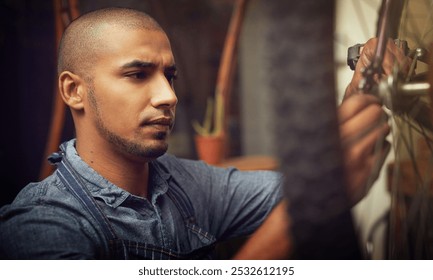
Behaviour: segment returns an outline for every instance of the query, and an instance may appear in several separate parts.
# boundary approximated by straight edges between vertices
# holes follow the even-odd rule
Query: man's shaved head
[[[110,27],[124,28],[125,30],[132,29],[143,29],[153,31],[163,31],[159,24],[151,17],[145,13],[135,10],[124,8],[107,8],[105,9],[97,10],[83,15],[75,20],[68,26],[63,35],[59,48],[57,69],[59,74],[64,71],[70,71],[85,78],[90,78],[90,66],[94,63],[98,56],[98,52],[105,47],[101,42],[102,37],[110,36]]]

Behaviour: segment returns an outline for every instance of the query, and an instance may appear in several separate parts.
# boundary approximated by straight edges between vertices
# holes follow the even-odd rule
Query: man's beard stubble
[[[143,142],[139,142],[127,139],[109,130],[104,124],[101,117],[98,104],[96,100],[93,88],[90,88],[88,92],[89,101],[96,114],[96,125],[97,129],[102,136],[109,142],[117,147],[121,151],[128,154],[133,156],[138,157],[149,159],[153,159],[158,157],[162,155],[166,152],[168,148],[168,143],[161,147],[152,147]],[[161,133],[155,134],[155,139],[163,141],[162,140],[167,137],[166,133]]]

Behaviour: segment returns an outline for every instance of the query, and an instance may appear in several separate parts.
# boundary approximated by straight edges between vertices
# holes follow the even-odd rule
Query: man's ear
[[[58,82],[59,90],[60,95],[61,94],[62,98],[67,105],[72,109],[77,110],[82,110],[84,107],[83,99],[85,92],[85,83],[81,77],[69,71],[65,71],[60,74]]]

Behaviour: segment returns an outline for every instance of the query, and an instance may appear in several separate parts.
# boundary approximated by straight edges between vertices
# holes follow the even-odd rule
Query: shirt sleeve
[[[181,184],[185,189],[193,203],[196,217],[199,224],[215,236],[219,240],[224,240],[229,238],[247,235],[255,231],[263,222],[272,210],[282,199],[282,187],[283,176],[279,173],[271,171],[240,171],[234,168],[220,168],[209,165],[201,161],[183,160],[170,160],[170,168],[172,175],[183,178]]]
[[[225,239],[250,234],[256,230],[282,198],[282,192],[281,187],[282,181],[282,177],[279,173],[267,171],[251,171],[247,172],[234,169],[219,170],[215,169],[213,172],[212,196],[216,198],[212,204],[214,210],[210,214],[213,220],[218,221],[218,225],[214,225],[221,239]]]

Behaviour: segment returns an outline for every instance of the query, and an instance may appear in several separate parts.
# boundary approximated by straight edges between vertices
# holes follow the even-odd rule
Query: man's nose
[[[155,82],[155,87],[153,88],[153,92],[151,102],[153,107],[157,108],[162,107],[171,108],[175,106],[177,104],[178,100],[176,95],[174,89],[171,84],[164,75],[158,75]]]

